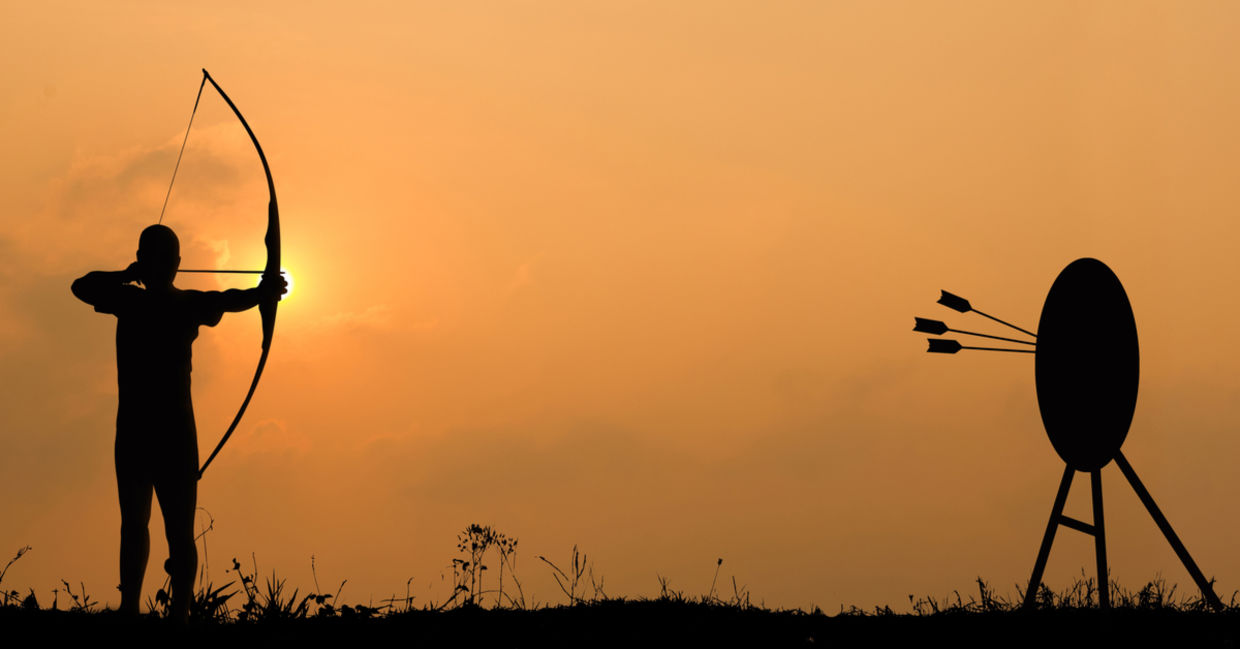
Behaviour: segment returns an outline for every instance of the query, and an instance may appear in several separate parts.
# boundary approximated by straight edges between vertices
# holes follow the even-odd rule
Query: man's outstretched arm
[[[264,278],[258,287],[250,289],[231,289],[220,292],[220,298],[219,305],[222,310],[228,312],[238,312],[247,310],[256,306],[268,299],[277,298],[287,292],[287,282],[282,276],[274,279]]]

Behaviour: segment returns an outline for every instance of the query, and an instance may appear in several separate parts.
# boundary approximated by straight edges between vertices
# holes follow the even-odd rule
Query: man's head
[[[152,286],[170,285],[180,264],[179,240],[173,231],[166,226],[152,225],[143,230],[140,236],[137,254],[143,285]]]

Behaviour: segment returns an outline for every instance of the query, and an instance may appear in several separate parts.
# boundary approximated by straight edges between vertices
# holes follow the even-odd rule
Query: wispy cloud
[[[328,315],[319,320],[319,327],[328,330],[344,330],[348,331],[369,330],[386,330],[392,328],[394,319],[392,307],[387,304],[375,304],[359,312],[340,312]]]
[[[20,260],[25,272],[62,272],[65,267],[115,258],[120,250],[129,256],[136,247],[139,229],[157,221],[167,192],[181,141],[179,134],[159,144],[132,147],[104,152],[78,152],[64,172],[47,183],[38,212],[0,232],[0,245],[11,253],[5,257]],[[217,235],[231,231],[233,221],[244,217],[236,207],[253,193],[263,192],[261,173],[251,179],[247,172],[254,152],[241,147],[246,143],[220,125],[195,126],[163,221],[182,235],[183,256],[199,247],[204,259],[228,260],[228,242]],[[213,236],[201,239],[197,234],[209,225]]]

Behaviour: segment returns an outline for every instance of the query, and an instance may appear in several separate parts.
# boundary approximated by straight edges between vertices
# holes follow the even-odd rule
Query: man
[[[259,287],[246,290],[208,291],[180,290],[172,284],[180,264],[179,241],[171,228],[153,224],[141,233],[136,261],[121,271],[93,271],[73,282],[72,293],[97,311],[117,316],[117,371],[119,394],[115,456],[118,491],[122,519],[120,558],[122,612],[138,614],[141,590],[149,553],[149,523],[152,493],[157,497],[164,518],[170,558],[165,565],[171,577],[172,615],[181,620],[187,619],[197,564],[193,525],[196,508],[198,450],[190,387],[191,347],[201,325],[215,326],[225,313],[247,310],[287,292],[284,278],[264,278]]]

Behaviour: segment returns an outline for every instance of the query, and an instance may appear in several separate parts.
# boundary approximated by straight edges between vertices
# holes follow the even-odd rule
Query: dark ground
[[[88,647],[113,640],[170,646],[209,645],[230,649],[240,646],[354,646],[381,643],[402,647],[880,647],[894,646],[1003,647],[1240,647],[1240,610],[1216,613],[1170,609],[1059,609],[1025,612],[946,612],[927,615],[825,615],[683,602],[615,600],[584,605],[523,611],[464,608],[441,612],[413,611],[368,619],[340,617],[233,623],[194,622],[182,626],[153,616],[127,620],[113,613],[0,608],[0,630],[23,646],[66,646],[70,641]]]

